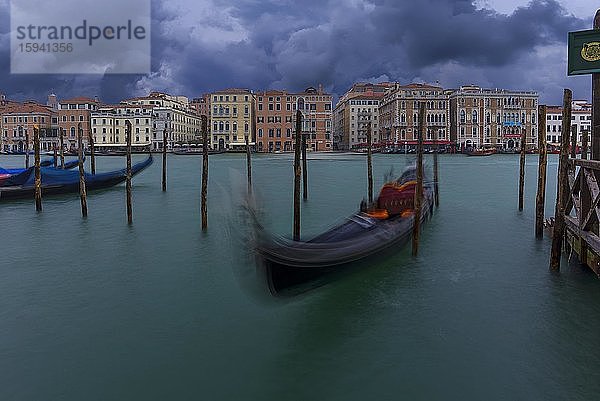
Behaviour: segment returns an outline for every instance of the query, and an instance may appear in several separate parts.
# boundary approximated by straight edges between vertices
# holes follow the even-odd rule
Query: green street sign
[[[600,73],[600,30],[584,30],[586,31],[569,32],[568,49],[568,75],[579,75],[595,73]]]

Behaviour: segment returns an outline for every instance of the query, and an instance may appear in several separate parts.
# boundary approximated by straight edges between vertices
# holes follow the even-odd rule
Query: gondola
[[[467,156],[489,156],[497,153],[495,149],[475,149],[470,151],[465,152]]]
[[[79,191],[79,171],[62,170],[51,168],[41,168],[42,193],[44,196],[48,195],[74,193]],[[10,177],[6,182],[4,187],[0,187],[0,201],[14,199],[33,198],[35,191],[35,179],[34,168],[29,168],[24,172],[16,176]],[[108,188],[120,184],[126,180],[126,169],[113,171],[93,175],[85,172],[86,187],[87,191]],[[137,174],[152,164],[154,158],[150,155],[145,161],[136,164],[132,166],[132,176]]]
[[[18,169],[6,169],[0,168],[0,187],[7,185],[6,182],[9,178],[20,174],[28,170],[24,168]],[[79,162],[78,160],[72,160],[74,161],[65,162],[64,167],[65,170],[69,170],[74,168],[78,166]],[[51,160],[45,160],[40,163],[40,167],[45,168],[53,168],[54,160],[50,159]]]
[[[200,147],[199,149],[175,150],[171,152],[176,155],[203,155],[203,151]],[[209,155],[221,154],[226,152],[226,150],[222,149],[212,150],[214,149],[209,149],[208,152]]]
[[[386,254],[397,250],[411,239],[414,219],[415,168],[408,170],[397,180],[383,186],[374,208],[353,214],[342,223],[307,241],[294,241],[269,234],[254,217],[256,250],[259,266],[265,276],[270,292],[275,295],[291,295],[311,289],[327,282],[338,274],[351,270]],[[425,221],[432,213],[433,197],[433,186],[429,183],[424,185],[424,193],[421,211],[421,220]]]

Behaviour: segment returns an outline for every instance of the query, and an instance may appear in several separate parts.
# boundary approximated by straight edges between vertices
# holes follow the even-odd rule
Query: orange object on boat
[[[387,210],[383,209],[373,209],[375,210],[370,210],[365,213],[370,217],[383,220],[389,218],[389,214]]]

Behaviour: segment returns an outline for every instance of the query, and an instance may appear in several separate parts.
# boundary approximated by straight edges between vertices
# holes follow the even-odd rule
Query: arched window
[[[478,120],[478,115],[476,110],[473,110],[472,115],[472,117],[473,123],[477,123],[478,122],[477,118]]]
[[[461,123],[465,123],[466,119],[465,111],[463,110],[461,110],[460,113],[460,121]]]

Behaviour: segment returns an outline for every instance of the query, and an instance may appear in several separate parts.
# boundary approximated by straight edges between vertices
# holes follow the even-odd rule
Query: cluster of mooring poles
[[[547,158],[546,127],[547,107],[541,104],[538,111],[539,131],[538,145],[539,149],[538,182],[536,202],[535,234],[537,238],[543,238],[544,227],[550,228],[552,233],[552,243],[549,267],[551,271],[559,272],[563,248],[569,253],[576,253],[581,263],[588,265],[596,274],[600,275],[600,187],[598,183],[600,176],[600,57],[596,56],[600,48],[598,43],[600,36],[600,9],[595,14],[593,31],[571,32],[569,36],[569,75],[592,74],[592,119],[591,134],[586,130],[581,131],[581,157],[577,159],[577,143],[578,133],[577,126],[572,124],[572,90],[564,89],[562,115],[561,138],[557,183],[557,192],[554,219],[544,220]],[[588,161],[588,144],[591,140],[591,157]],[[522,190],[519,194],[520,211],[522,203]],[[592,54],[585,53],[589,47]],[[591,66],[588,62],[598,63]]]

